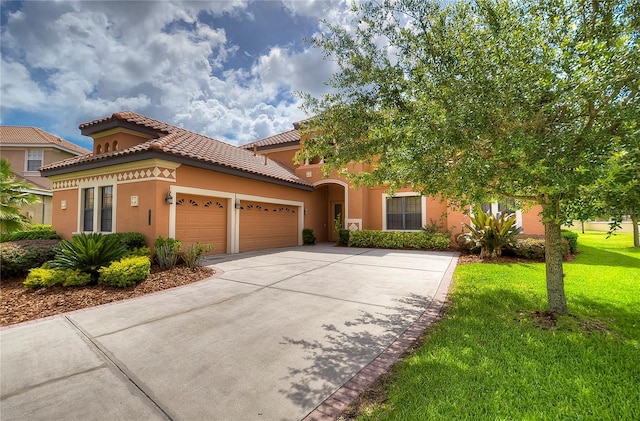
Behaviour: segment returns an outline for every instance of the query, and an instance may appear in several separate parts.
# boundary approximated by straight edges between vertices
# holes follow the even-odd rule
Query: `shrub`
[[[39,267],[44,263],[54,258],[56,252],[56,248],[59,243],[58,241],[48,241],[49,244],[32,244],[4,243],[0,244],[0,265],[2,277],[6,277],[21,276],[27,273],[30,269]]]
[[[125,257],[132,257],[136,256],[141,257],[139,256],[151,258],[151,252],[150,248],[146,247],[142,247],[140,248],[136,248],[132,249],[127,253]]]
[[[171,238],[164,239],[161,235],[154,242],[155,256],[155,260],[162,270],[168,269],[176,266],[181,247],[181,242]]]
[[[130,287],[143,280],[150,274],[150,260],[146,257],[128,257],[115,261],[108,266],[103,267],[99,269],[99,275],[98,282],[110,286],[122,288]]]
[[[532,238],[529,237],[525,238],[519,238],[513,243],[504,247],[504,254],[506,254],[517,257],[531,260],[544,261],[545,257],[545,240],[542,238]],[[569,246],[567,241],[562,239],[563,254],[566,258],[569,254]]]
[[[340,245],[347,246],[349,243],[350,231],[347,229],[342,229],[338,230],[338,244]]]
[[[215,246],[213,245],[196,243],[184,247],[181,254],[186,266],[191,269],[197,268],[204,252],[214,250]]]
[[[513,243],[515,241],[515,237],[519,232],[519,228],[515,225],[516,221],[515,213],[507,215],[503,213],[498,216],[483,212],[480,206],[476,207],[474,216],[470,217],[472,225],[463,224],[470,230],[470,238],[473,243],[480,248],[480,256],[497,257],[501,255],[503,247]]]
[[[126,249],[131,250],[138,249],[146,247],[146,240],[145,236],[141,233],[137,232],[126,232],[122,233],[118,233],[106,234],[109,236],[117,238],[125,247]]]
[[[438,233],[446,234],[449,238],[451,235],[451,231],[446,228],[445,224],[441,221],[443,220],[437,221],[433,219],[430,219],[429,223],[422,228],[422,230],[425,234],[430,235]]]
[[[578,241],[578,233],[577,233],[573,231],[566,230],[562,230],[561,234],[563,238],[567,241],[569,252],[574,255],[577,251]]]
[[[422,232],[385,231],[369,230],[361,230],[350,233],[349,241],[349,245],[355,247],[385,248],[398,249],[426,249],[445,250],[449,248],[450,240],[445,234],[439,233],[428,235]]]
[[[91,275],[77,270],[66,269],[64,270],[59,270],[42,267],[31,269],[23,285],[28,288],[47,287],[56,285],[69,286],[81,286],[89,284],[92,280]]]
[[[91,274],[93,279],[97,279],[99,269],[123,257],[126,253],[126,249],[117,237],[95,233],[86,234],[82,233],[74,236],[71,241],[62,241],[54,259],[51,263],[51,267],[55,269],[76,269]]]
[[[312,229],[308,228],[304,228],[302,231],[303,244],[307,245],[311,244],[315,244],[316,240],[316,238]]]
[[[61,239],[60,235],[55,232],[50,225],[36,224],[30,226],[23,230],[17,231],[10,234],[9,241],[30,240],[44,240]]]

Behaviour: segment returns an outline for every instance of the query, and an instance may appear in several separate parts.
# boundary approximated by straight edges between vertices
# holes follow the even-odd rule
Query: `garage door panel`
[[[192,195],[178,194],[176,200],[176,238],[184,244],[193,244],[197,242],[204,244],[215,244],[215,249],[208,254],[215,254],[226,253],[227,237],[227,209],[228,203],[227,199],[221,198]]]
[[[241,252],[271,248],[291,246],[298,244],[298,207],[287,205],[272,204],[261,202],[247,202],[243,201],[240,211],[239,232],[240,241],[239,248]]]

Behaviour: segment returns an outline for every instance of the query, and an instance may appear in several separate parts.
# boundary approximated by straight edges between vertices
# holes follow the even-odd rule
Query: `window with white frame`
[[[500,202],[483,203],[481,206],[483,212],[498,216],[503,214],[505,215],[516,214],[516,226],[520,227],[521,231],[523,229],[522,224],[522,212],[519,210],[517,210],[517,205],[515,201],[510,199],[504,199]]]
[[[43,165],[43,149],[28,149],[27,152],[26,171],[33,172],[37,172],[39,167]]]
[[[420,230],[422,227],[422,200],[421,196],[394,196],[386,199],[386,230]]]
[[[81,220],[82,231],[87,232],[91,232],[95,231],[102,232],[113,232],[113,226],[114,186],[109,185],[105,186],[100,186],[83,188],[81,196],[82,205]]]

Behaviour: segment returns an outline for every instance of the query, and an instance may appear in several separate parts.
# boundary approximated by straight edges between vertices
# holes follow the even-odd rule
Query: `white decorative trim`
[[[421,196],[421,225],[422,227],[426,226],[427,222],[427,215],[426,196],[420,194],[416,192],[398,192],[391,196],[385,193],[382,194],[382,230],[387,232],[387,199],[394,197],[412,197]],[[419,231],[417,230],[405,230],[408,231]]]
[[[82,194],[84,189],[90,188],[94,188],[94,201],[93,224],[94,229],[93,232],[98,232],[100,218],[99,205],[101,205],[100,191],[100,187],[112,186],[112,230],[109,232],[117,232],[117,183],[115,177],[98,177],[100,178],[86,179],[78,182],[77,187],[78,206],[77,223],[77,232],[83,232],[83,224],[84,220],[83,209],[84,204]]]

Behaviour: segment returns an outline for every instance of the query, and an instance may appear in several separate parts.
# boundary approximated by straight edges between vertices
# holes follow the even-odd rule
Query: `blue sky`
[[[1,1],[0,121],[4,125],[26,125],[38,127],[88,148],[91,140],[80,135],[78,124],[108,116],[117,111],[130,110],[235,144],[242,144],[291,129],[293,122],[305,118],[295,91],[308,92],[318,96],[326,92],[325,82],[335,70],[335,65],[304,40],[324,30],[320,19],[347,25],[350,20],[349,0],[191,1]]]

